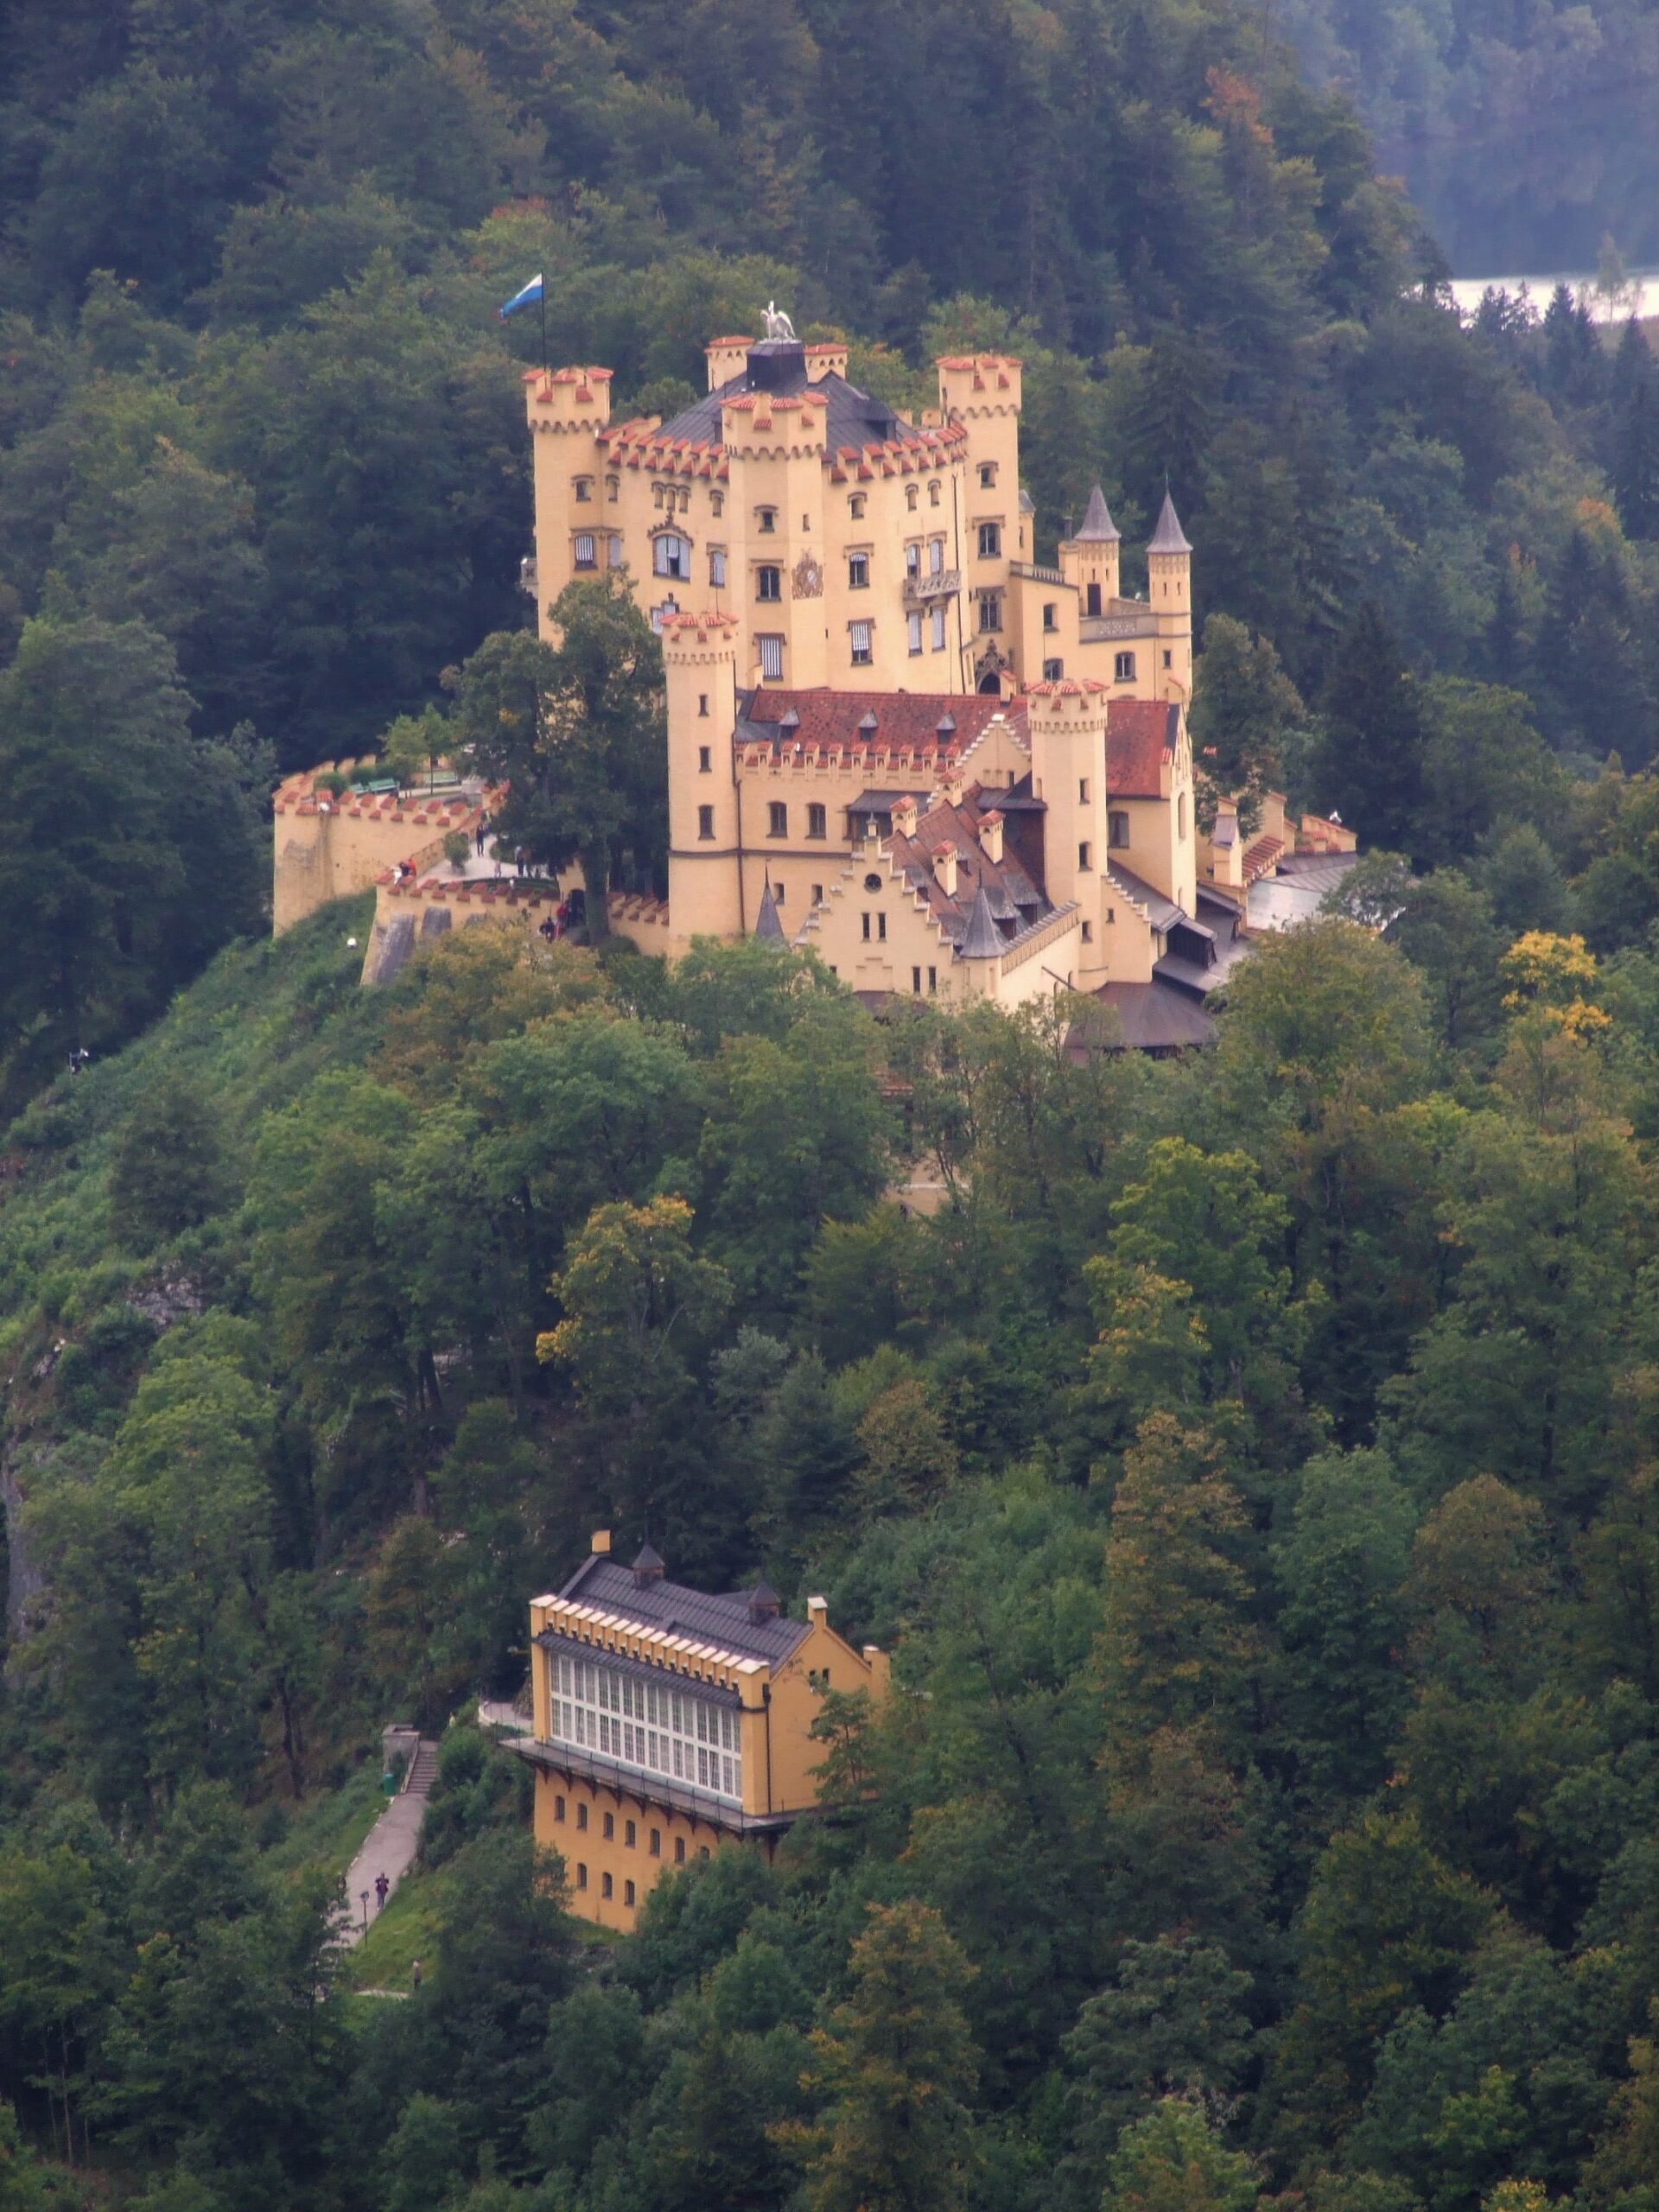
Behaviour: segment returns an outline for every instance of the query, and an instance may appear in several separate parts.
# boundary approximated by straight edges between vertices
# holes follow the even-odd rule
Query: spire
[[[970,914],[967,930],[957,949],[958,957],[971,959],[995,957],[1003,950],[1005,941],[998,930],[986,892],[982,883]]]
[[[1075,536],[1074,543],[1115,543],[1120,541],[1121,535],[1112,518],[1101,486],[1096,482],[1091,492],[1082,524]]]
[[[654,1581],[662,1580],[664,1573],[664,1560],[646,1539],[633,1561],[631,1569],[636,1587],[645,1587]]]
[[[756,938],[783,943],[785,937],[769,879],[765,887],[756,920],[755,932]]]
[[[1165,499],[1154,532],[1147,545],[1148,553],[1168,554],[1191,554],[1193,550],[1183,531],[1173,503],[1173,499],[1166,486]]]
[[[763,1573],[748,1595],[748,1609],[751,1621],[758,1624],[777,1619],[781,1610],[781,1601]]]

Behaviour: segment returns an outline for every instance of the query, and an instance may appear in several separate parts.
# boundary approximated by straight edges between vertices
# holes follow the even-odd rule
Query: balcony
[[[1027,579],[1050,585],[1063,586],[1067,581],[1059,568],[1033,563],[1014,560],[1009,563],[1009,572],[1012,577]]]
[[[934,573],[906,575],[903,586],[903,603],[907,607],[920,607],[957,596],[962,588],[960,570],[951,569]]]

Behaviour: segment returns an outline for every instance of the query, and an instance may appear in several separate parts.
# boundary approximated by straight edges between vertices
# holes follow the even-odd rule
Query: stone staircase
[[[405,1774],[402,1794],[424,1796],[429,1794],[435,1779],[437,1770],[438,1747],[435,1740],[422,1738],[419,1743],[415,1756]]]

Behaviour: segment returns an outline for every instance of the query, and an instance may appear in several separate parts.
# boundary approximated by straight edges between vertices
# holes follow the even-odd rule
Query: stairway
[[[403,1794],[424,1796],[429,1794],[435,1779],[437,1770],[438,1745],[434,1740],[421,1738],[415,1757],[406,1773],[403,1786]]]

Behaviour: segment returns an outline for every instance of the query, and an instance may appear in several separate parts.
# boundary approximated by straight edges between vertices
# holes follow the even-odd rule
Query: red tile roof
[[[779,741],[815,747],[855,745],[887,750],[939,745],[936,725],[949,714],[957,726],[950,742],[958,750],[976,740],[999,712],[1014,721],[1014,709],[992,695],[789,690],[767,687],[752,694],[744,717],[750,725],[777,724],[792,709],[799,718],[799,728],[779,734]],[[859,731],[865,715],[875,715],[874,734]]]
[[[1109,798],[1160,798],[1162,794],[1161,769],[1173,760],[1179,727],[1179,707],[1166,702],[1113,699],[1109,710],[1107,737],[1107,785]]]

